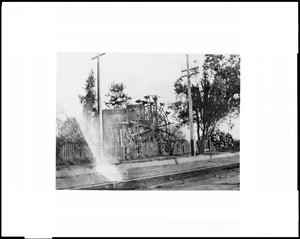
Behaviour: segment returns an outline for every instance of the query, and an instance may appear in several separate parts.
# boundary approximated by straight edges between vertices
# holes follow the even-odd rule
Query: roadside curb
[[[147,167],[162,166],[171,165],[175,165],[195,162],[209,160],[221,159],[226,158],[230,158],[240,156],[240,155],[239,151],[238,153],[232,153],[220,154],[212,156],[210,155],[203,155],[192,157],[170,157],[163,159],[148,161],[128,162],[117,165],[116,166],[128,167],[132,168]]]

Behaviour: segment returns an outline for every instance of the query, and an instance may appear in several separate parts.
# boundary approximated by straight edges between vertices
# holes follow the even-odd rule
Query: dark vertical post
[[[100,70],[99,57],[97,57],[97,102],[98,110],[97,108],[98,112],[98,116],[100,119],[100,113],[101,109],[100,104],[100,76],[99,78],[100,74],[100,72],[99,74]]]
[[[102,156],[103,144],[103,131],[102,127],[103,127],[102,113],[101,109],[100,88],[100,56],[102,56],[106,54],[107,53],[100,53],[102,54],[98,54],[90,60],[93,60],[97,58],[97,99],[98,117],[99,127],[100,149],[100,153]]]
[[[193,124],[193,108],[192,104],[191,89],[190,77],[189,70],[189,61],[188,54],[186,54],[187,64],[187,74],[188,88],[188,92],[189,112],[189,116],[190,134],[191,152],[191,156],[194,156],[194,134],[193,129],[194,131]]]

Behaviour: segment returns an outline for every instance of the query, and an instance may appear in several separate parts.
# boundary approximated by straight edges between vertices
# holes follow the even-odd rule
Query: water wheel
[[[160,103],[158,106],[158,97],[154,95],[155,96],[145,96],[145,100],[142,101],[140,100],[135,101],[139,104],[137,107],[130,109],[131,114],[130,120],[126,124],[125,131],[123,137],[125,144],[134,144],[138,145],[144,142],[152,142],[165,143],[169,137],[170,131],[170,123],[168,120],[167,116],[169,112],[164,111],[163,106],[165,104]]]

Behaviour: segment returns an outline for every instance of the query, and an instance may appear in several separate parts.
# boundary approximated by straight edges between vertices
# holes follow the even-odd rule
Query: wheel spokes
[[[158,128],[163,127],[170,125],[170,123],[167,123],[163,125],[159,125],[157,126]]]
[[[146,138],[147,140],[148,136],[152,133],[150,132],[146,134],[141,141],[142,143]]]
[[[135,110],[133,115],[134,119],[131,125],[128,125],[129,127],[124,136],[124,141],[130,144],[138,144],[146,141],[159,142],[165,142],[169,134],[169,129],[168,125],[170,125],[166,116],[162,108],[156,105],[152,105],[148,104],[144,104],[144,106],[140,106],[137,110]]]

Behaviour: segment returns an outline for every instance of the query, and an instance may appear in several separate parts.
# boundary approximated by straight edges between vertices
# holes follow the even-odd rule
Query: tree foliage
[[[85,88],[84,86],[85,94],[86,95],[79,95],[80,102],[83,106],[83,112],[85,117],[92,121],[95,119],[98,114],[97,105],[97,99],[95,87],[95,81],[93,69],[89,74],[88,79],[87,77]]]
[[[109,88],[109,93],[105,96],[109,97],[109,101],[104,104],[109,108],[121,108],[128,104],[132,98],[130,97],[125,93],[124,92],[125,87],[123,83],[117,83],[113,82]]]
[[[84,136],[77,121],[74,117],[68,117],[66,120],[61,122],[57,130],[57,137],[64,143],[86,143]]]
[[[197,133],[200,153],[203,153],[205,140],[212,134],[217,126],[225,119],[238,116],[240,111],[240,59],[239,55],[228,55],[230,56],[206,54],[202,68],[202,76],[192,84],[191,89],[193,108],[193,120],[196,124],[197,128]],[[174,89],[177,96],[177,101],[172,104],[170,108],[174,110],[177,118],[182,124],[189,124],[189,119],[188,92],[186,80],[182,77],[174,83]]]

